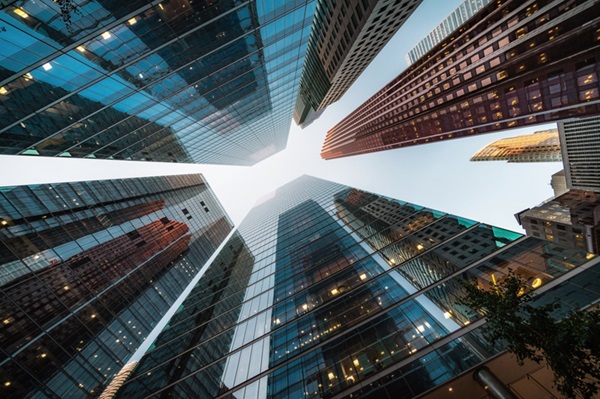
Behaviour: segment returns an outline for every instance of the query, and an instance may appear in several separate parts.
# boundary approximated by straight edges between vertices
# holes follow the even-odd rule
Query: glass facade
[[[328,132],[321,153],[322,158],[329,159],[434,142],[502,130],[600,114],[600,61],[597,56],[600,46],[600,3],[583,0],[509,0],[500,2],[492,2],[458,28],[455,33],[438,44]]]
[[[13,154],[251,165],[285,148],[298,89],[315,6],[315,0],[292,0],[283,2],[253,1],[166,0],[162,2],[97,0],[77,3],[77,11],[71,13],[71,24],[67,27],[61,17],[59,5],[51,0],[25,0],[12,2],[0,12],[0,147],[0,154]]]
[[[36,185],[0,188],[0,396],[4,398],[95,398],[140,345],[229,233],[233,226],[214,194],[201,175],[173,176]]]
[[[226,244],[130,376],[117,393],[118,398],[340,398],[350,397],[411,398],[431,389],[496,355],[488,350],[479,330],[484,321],[473,311],[456,303],[463,290],[457,278],[475,278],[483,288],[503,278],[510,268],[540,290],[557,286],[559,276],[584,270],[600,278],[598,259],[593,255],[445,213],[304,175],[261,200]],[[597,299],[600,294],[588,285],[577,298]]]

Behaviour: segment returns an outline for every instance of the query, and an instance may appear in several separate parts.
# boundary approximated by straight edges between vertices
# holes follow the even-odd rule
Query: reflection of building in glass
[[[325,108],[338,100],[343,95],[423,0],[352,0],[338,2],[332,1],[318,1],[315,13],[315,21],[307,49],[306,65],[302,73],[299,93],[294,112],[294,120],[303,128],[317,119]]]
[[[600,6],[597,2],[556,0],[542,6],[535,0],[512,0],[501,2],[491,2],[455,31],[455,35],[446,38],[328,132],[321,153],[322,158],[329,159],[428,143],[506,129],[538,124],[600,113],[600,94],[598,54],[600,47],[598,32]]]
[[[0,340],[4,355],[0,363],[2,382],[1,397],[41,397],[80,398],[95,397],[135,351],[230,231],[232,225],[215,196],[200,175],[188,175],[0,188],[0,306],[2,317]]]
[[[0,153],[38,155],[251,165],[285,148],[313,16],[315,4],[307,1],[274,5],[268,2],[250,2],[240,5],[235,1],[171,0],[151,5],[144,1],[92,1],[77,5],[79,13],[72,13],[72,24],[69,30],[60,17],[59,5],[49,0],[33,1],[27,0],[3,8],[0,65]]]
[[[484,319],[456,302],[462,291],[459,278],[475,278],[483,288],[501,280],[510,268],[528,281],[532,288],[560,287],[558,277],[569,271],[572,276],[593,269],[598,260],[591,254],[389,198],[310,177],[304,176],[262,199],[248,215],[233,238],[228,242],[163,332],[118,392],[117,397],[209,397],[221,399],[366,397],[371,398],[412,398],[459,376],[497,353],[488,352],[479,332]],[[593,287],[578,288],[580,304],[598,299]],[[591,269],[577,267],[586,263]]]
[[[228,349],[232,344],[235,330],[230,328],[235,324],[243,310],[244,289],[248,284],[255,261],[240,235],[236,231],[186,299],[185,303],[171,320],[168,327],[154,344],[158,349],[148,352],[137,368],[138,374],[145,370],[153,370],[146,373],[143,380],[132,381],[121,393],[126,397],[135,397],[138,391],[156,390],[166,387],[161,393],[164,397],[186,397],[186,392],[193,392],[195,397],[210,398],[217,396],[222,388],[220,377],[224,370],[223,362],[213,370],[213,374],[189,375],[207,363],[227,355]],[[188,376],[185,384],[175,384],[180,378]],[[173,358],[172,354],[180,354],[178,358]]]
[[[462,3],[445,19],[424,38],[412,49],[405,56],[408,66],[418,60],[433,48],[437,44],[448,36],[481,9],[491,1],[489,0],[467,0]]]
[[[589,190],[600,192],[600,117],[592,117],[560,122],[558,126],[560,134],[561,146],[565,175],[568,188],[578,190]]]
[[[558,130],[554,129],[552,130],[535,132],[531,134],[514,137],[498,140],[486,146],[473,155],[470,160],[473,161],[494,161],[505,160],[509,162],[560,162],[562,159]]]
[[[528,235],[586,250],[593,253],[599,253],[600,249],[600,193],[580,190],[571,190],[564,194],[549,200],[536,207],[523,211],[516,215],[517,219]]]

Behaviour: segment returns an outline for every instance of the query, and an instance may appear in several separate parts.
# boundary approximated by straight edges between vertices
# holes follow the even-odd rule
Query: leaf
[[[532,302],[533,298],[528,289],[526,282],[509,269],[509,273],[489,290],[481,290],[475,282],[462,281],[465,296],[458,303],[468,306],[487,318],[483,330],[484,335],[493,346],[501,343],[516,356],[520,364],[527,358],[538,363],[544,360],[554,373],[554,383],[558,391],[569,398],[579,396],[592,399],[600,390],[600,323],[600,310],[583,311],[579,310],[570,312],[559,321],[553,316],[560,313],[561,306],[558,298],[548,304],[537,306]]]

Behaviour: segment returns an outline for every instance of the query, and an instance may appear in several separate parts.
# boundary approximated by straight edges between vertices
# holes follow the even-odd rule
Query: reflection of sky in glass
[[[511,242],[523,236],[524,235],[519,233],[504,229],[493,226],[491,226],[494,236],[501,240],[496,240],[496,244],[500,247],[505,246],[507,242]]]
[[[138,117],[150,119],[157,114],[162,114],[167,111],[177,112],[167,104],[157,104],[155,99],[137,91],[137,87],[123,80],[120,76],[113,74],[110,78],[106,78],[90,87],[78,92],[82,96],[109,106],[114,101],[125,96],[129,96],[112,106],[117,110],[134,115],[139,110]],[[34,79],[57,87],[61,87],[68,91],[73,91],[85,84],[101,77],[105,72],[74,49],[67,54],[59,57],[49,62],[51,69],[40,67],[31,72]],[[43,39],[50,40],[42,37],[36,32],[24,25],[20,25],[21,31],[13,27],[10,31],[11,43],[19,43],[21,46],[11,45],[3,46],[3,54],[8,57]],[[121,39],[129,41],[145,53],[150,49],[132,32],[126,28],[122,28],[118,31],[125,36]],[[92,41],[88,46],[90,51],[105,47],[111,44],[120,45],[115,39],[116,35],[112,35],[110,39]],[[144,61],[150,65],[166,67],[166,63],[158,54],[153,54]],[[174,74],[167,78],[173,80],[173,85],[185,85],[186,83],[178,74]],[[136,77],[141,71],[138,66],[129,66],[128,70]],[[15,64],[9,59],[7,64],[0,64],[8,69],[14,69]],[[0,20],[4,21],[6,15],[0,14]],[[54,43],[56,47],[60,48],[59,43]],[[37,36],[37,41],[33,38]]]
[[[234,389],[233,396],[239,398],[262,398],[267,395],[266,382],[272,395],[284,394],[273,389],[290,389],[287,396],[295,397],[285,378],[292,378],[306,390],[313,380],[329,381],[328,372],[343,378],[333,382],[341,392],[349,387],[345,382],[349,365],[355,358],[369,374],[379,361],[368,357],[376,350],[385,369],[412,355],[431,351],[431,345],[449,339],[448,335],[474,320],[465,309],[455,307],[453,299],[459,286],[452,280],[442,280],[463,268],[462,273],[488,255],[515,257],[510,251],[493,245],[497,238],[505,244],[519,235],[440,212],[406,204],[399,208],[370,194],[349,198],[347,187],[304,176],[293,184],[278,189],[275,197],[271,196],[255,207],[242,224],[239,230],[255,261],[252,266],[253,272],[241,293],[244,302],[231,311],[231,320],[222,332],[231,338],[223,346],[223,354],[197,373],[190,366],[181,377],[193,385],[209,379],[224,389]],[[396,266],[389,264],[362,235],[360,220],[381,219],[370,224],[369,238],[377,231],[382,235],[397,223],[390,223],[396,214],[403,215],[402,224],[409,223],[426,214],[428,223],[417,229],[423,234],[433,234],[446,226],[450,228],[432,247],[411,256],[421,261],[423,270],[440,268],[428,284],[431,289],[424,293]],[[453,373],[456,356],[474,356],[468,345],[448,357],[449,363],[438,369],[422,371],[422,377],[435,379],[438,373]],[[445,254],[444,249],[456,242],[468,246],[455,254]],[[158,365],[145,365],[133,380],[143,382],[145,373]],[[353,206],[366,210],[364,215],[353,211],[355,219],[342,211]],[[258,375],[261,380],[235,390],[237,386]],[[348,294],[338,295],[330,287],[346,287]],[[151,359],[171,358],[164,352],[156,352]],[[361,314],[358,308],[363,305],[373,306],[367,314]],[[346,323],[343,318],[356,312],[353,320],[360,324]],[[198,344],[202,350],[211,348],[208,340]],[[318,202],[314,207],[300,207],[310,200]],[[366,377],[356,372],[353,383]],[[385,203],[390,207],[387,212],[377,210]],[[319,279],[310,280],[312,272],[322,275]],[[338,269],[328,268],[333,264],[343,265]],[[310,366],[313,360],[322,362],[317,366]],[[335,250],[326,250],[334,242]],[[328,269],[332,274],[321,274]]]
[[[145,28],[156,29],[151,21],[161,13],[151,7],[136,25],[126,22],[103,31],[97,27],[115,21],[97,2],[89,2],[79,8],[85,18],[73,17],[75,34],[95,32],[93,38],[30,72],[34,80],[71,92],[115,110],[154,122],[170,129],[148,133],[148,137],[138,137],[105,144],[99,149],[100,142],[81,145],[98,133],[108,137],[122,127],[109,128],[108,133],[92,131],[87,139],[81,125],[64,126],[78,135],[79,141],[61,145],[64,155],[74,146],[72,156],[85,156],[86,147],[101,157],[122,152],[128,158],[135,155],[151,142],[142,139],[160,139],[162,134],[173,134],[196,155],[196,161],[241,160],[257,161],[284,148],[289,130],[286,125],[291,117],[315,4],[299,5],[260,2],[241,6],[233,13],[221,13],[201,30],[192,29],[181,34],[188,39],[205,63],[192,57],[181,64],[181,47],[174,36],[164,38],[164,46],[145,44],[152,34],[141,36]],[[0,16],[8,24],[10,41],[0,63],[17,72],[45,56],[56,54],[64,45],[49,38],[53,32],[44,37],[27,23],[35,18],[58,29],[62,22],[56,13],[57,5],[40,3],[25,7],[29,20],[11,13]],[[211,31],[221,29],[231,35],[214,49],[202,54],[202,41],[208,40]],[[208,69],[220,58],[228,61],[213,71]],[[93,27],[85,25],[99,17],[107,17]],[[171,25],[175,20],[164,20],[158,23],[163,28]],[[255,13],[264,26],[253,26]],[[34,150],[22,148],[21,152],[37,154]],[[68,135],[55,136],[60,140],[70,139]],[[46,47],[46,51],[34,50],[38,46]],[[47,140],[42,147],[55,145]],[[145,57],[135,62],[135,56]],[[203,68],[208,68],[206,74],[202,74]],[[86,109],[80,108],[83,117]],[[23,60],[15,63],[15,57]],[[94,56],[99,64],[92,62]],[[52,115],[43,113],[44,118]]]
[[[279,218],[271,218],[267,215],[281,215],[298,204],[315,197],[319,197],[319,204],[335,222],[336,228],[348,234],[346,245],[352,246],[351,242],[357,243],[367,257],[375,260],[381,268],[379,272],[372,271],[375,277],[367,285],[373,285],[373,290],[377,285],[376,280],[382,272],[387,272],[387,276],[383,274],[379,280],[388,284],[395,282],[399,285],[394,289],[391,285],[388,292],[400,298],[417,293],[418,289],[397,271],[393,270],[391,266],[363,240],[343,221],[338,218],[333,201],[336,192],[344,192],[346,188],[337,186],[337,191],[333,191],[337,185],[323,187],[324,191],[333,192],[330,196],[317,195],[320,181],[311,181],[306,189],[292,199],[288,197],[288,201],[281,200],[286,194],[280,193],[281,197],[275,197],[273,201],[268,201],[264,204],[266,213],[262,214],[263,223],[268,220],[268,224],[275,227]],[[228,357],[221,383],[230,388],[268,369],[268,360],[271,355],[264,347],[263,338],[251,346]],[[460,327],[455,321],[446,317],[443,310],[423,294],[414,298],[419,307],[426,313],[413,320],[416,323],[413,328],[434,328],[429,324],[421,320],[431,317],[441,328],[436,333],[445,335],[456,330]],[[253,246],[251,237],[248,233],[246,242],[256,249],[254,253],[257,260],[254,270],[268,274],[275,273],[275,263],[277,259],[270,254],[265,258],[265,253],[271,254],[273,250],[264,252],[265,248]],[[240,347],[244,343],[249,341],[249,337],[241,339],[239,330],[236,330],[230,351]],[[260,334],[253,334],[255,339],[270,331],[268,324],[273,310],[269,309],[265,323],[265,330],[261,329]],[[274,322],[288,323],[282,332],[295,327],[291,319],[286,320],[282,319]],[[273,235],[268,242],[268,248],[275,248],[278,235]],[[273,303],[272,295],[275,289],[271,288],[267,291],[269,295],[269,304]],[[443,217],[444,213],[436,211],[431,211],[437,219]],[[469,227],[475,223],[465,219],[460,221]],[[250,391],[254,394],[258,394],[259,389],[251,388]],[[245,321],[243,326],[238,327],[242,332],[246,330]],[[416,210],[425,208],[420,206],[410,205]],[[262,230],[271,231],[269,227],[263,225]],[[290,299],[286,299],[278,304],[282,306]],[[246,312],[242,309],[240,322]],[[265,397],[266,392],[260,392],[261,397]],[[392,201],[407,205],[404,201]],[[240,390],[239,394],[243,396],[244,390]],[[316,236],[320,237],[324,233],[322,232]],[[281,335],[282,331],[278,330],[277,334]],[[272,263],[265,267],[269,262],[269,258]],[[264,241],[257,244],[264,245]],[[249,301],[244,306],[248,307]],[[319,312],[316,307],[314,312]],[[353,267],[360,265],[355,263]],[[274,343],[271,343],[272,351]],[[285,191],[292,189],[288,187]],[[257,249],[263,252],[256,252]],[[293,333],[292,329],[288,334]],[[252,362],[249,361],[252,355]],[[244,225],[248,225],[245,220]],[[406,293],[402,294],[403,289]],[[278,308],[277,304],[274,309]]]
[[[2,323],[4,347],[14,360],[2,364],[2,374],[11,380],[17,397],[42,395],[34,390],[51,391],[57,397],[86,397],[114,375],[152,329],[160,317],[177,297],[231,228],[231,224],[213,193],[203,184],[200,175],[180,177],[162,177],[139,180],[97,181],[11,187],[4,187],[0,200],[0,217],[11,222],[2,224],[0,239],[2,248],[8,248],[13,255],[7,258],[7,250],[2,250],[0,281],[5,295],[2,306],[8,312],[3,319],[18,320],[19,330]],[[41,348],[52,361],[42,373],[36,373],[39,362],[35,360]],[[31,380],[27,373],[35,374],[40,383],[29,387]],[[25,371],[15,374],[15,362],[19,362]],[[39,303],[44,303],[45,312],[36,311]],[[27,331],[27,337],[22,337],[21,330]],[[5,262],[17,258],[17,262]]]

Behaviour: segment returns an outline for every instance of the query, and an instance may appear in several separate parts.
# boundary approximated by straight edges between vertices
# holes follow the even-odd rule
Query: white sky
[[[522,231],[514,217],[514,213],[538,204],[553,195],[549,184],[551,175],[562,168],[562,163],[543,163],[509,164],[505,162],[469,162],[470,157],[478,150],[492,141],[554,127],[554,125],[540,125],[533,128],[520,129],[327,161],[322,160],[319,154],[326,132],[407,67],[403,55],[460,4],[460,0],[424,0],[422,4],[371,64],[340,101],[330,106],[317,121],[303,130],[292,124],[287,149],[252,167],[212,165],[200,165],[104,160],[32,157],[26,156],[0,156],[0,186],[191,173],[203,173],[235,224],[239,225],[244,217],[259,198],[301,175],[306,174],[338,182],[369,191],[517,231]]]

